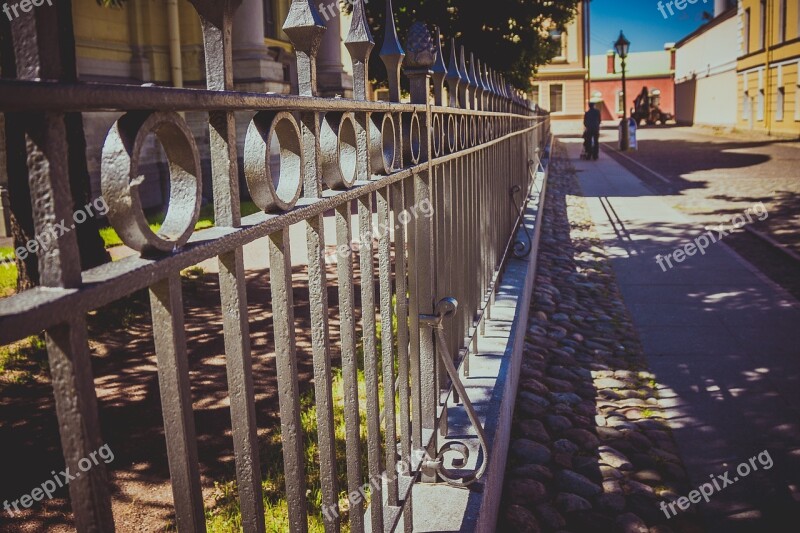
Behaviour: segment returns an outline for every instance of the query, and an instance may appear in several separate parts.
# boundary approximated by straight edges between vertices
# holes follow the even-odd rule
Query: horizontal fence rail
[[[69,176],[73,147],[82,144],[64,125],[71,113],[105,110],[123,113],[109,131],[102,152],[101,191],[109,207],[108,220],[135,256],[81,271],[75,233],[65,233],[38,259],[42,285],[0,301],[0,345],[45,331],[64,459],[71,469],[102,442],[85,315],[144,288],[148,291],[176,523],[180,531],[206,530],[197,451],[180,271],[205,260],[217,258],[238,495],[244,531],[265,531],[243,246],[265,237],[270,269],[273,353],[276,364],[285,486],[291,532],[308,531],[308,507],[292,283],[300,276],[308,288],[321,502],[323,509],[338,509],[343,497],[403,463],[404,471],[372,485],[368,502],[350,503],[350,531],[411,531],[414,482],[470,484],[486,469],[487,450],[457,370],[476,349],[478,333],[491,314],[492,298],[515,235],[548,131],[548,117],[534,115],[525,99],[498,75],[452,42],[449,65],[445,64],[440,36],[419,22],[410,28],[405,50],[398,42],[390,0],[381,57],[387,67],[390,103],[367,101],[368,63],[373,41],[362,2],[354,2],[352,26],[346,43],[354,65],[354,99],[317,97],[316,58],[325,27],[312,1],[294,0],[283,28],[294,44],[298,66],[299,96],[234,92],[230,37],[237,1],[192,0],[203,24],[207,90],[86,84],[76,82],[69,1],[63,0],[57,10],[33,10],[10,23],[17,77],[0,81],[0,110],[10,117],[7,136],[26,140],[21,168],[27,172],[9,179],[29,181],[36,232],[43,235],[72,213]],[[169,210],[158,233],[147,225],[138,191],[142,144],[154,134],[168,156],[170,177]],[[101,464],[68,485],[76,525],[79,531],[114,531],[106,471]],[[444,452],[466,453],[464,446],[447,439],[447,408],[463,402],[485,447],[475,471],[458,470]],[[196,233],[203,185],[199,148],[181,112],[207,112],[215,227]],[[332,370],[341,371],[346,442],[346,480],[338,479]],[[329,277],[338,289],[338,342],[332,346],[328,290]],[[262,212],[242,218],[240,211],[239,159],[249,195]],[[242,154],[237,153],[236,111],[256,112],[248,126]],[[302,275],[292,272],[291,248],[305,246],[309,264]],[[323,513],[326,532],[341,530],[340,512]],[[410,85],[410,103],[401,103],[401,67]],[[338,249],[334,276],[326,270],[330,247]],[[303,226],[306,239],[291,240],[290,226]],[[335,234],[325,234],[325,216],[333,212]],[[270,165],[270,154],[279,153],[279,172]],[[367,401],[358,399],[362,372]],[[363,410],[366,422],[366,441],[361,440]]]

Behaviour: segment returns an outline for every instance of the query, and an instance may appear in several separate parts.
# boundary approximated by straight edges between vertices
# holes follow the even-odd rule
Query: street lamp
[[[624,151],[628,150],[630,141],[629,136],[629,131],[627,113],[626,77],[626,59],[628,54],[630,43],[625,37],[621,30],[619,37],[614,45],[616,53],[620,56],[621,60],[622,74],[623,111],[622,130],[620,144],[620,150]]]

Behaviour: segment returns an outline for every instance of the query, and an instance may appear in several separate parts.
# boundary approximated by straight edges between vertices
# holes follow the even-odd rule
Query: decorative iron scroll
[[[453,460],[453,464],[462,466],[466,464],[469,458],[469,449],[464,443],[456,441],[448,441],[439,449],[435,459],[428,463],[448,484],[455,486],[467,486],[479,480],[484,473],[488,464],[488,448],[483,427],[480,422],[456,368],[453,363],[447,344],[447,340],[442,325],[443,319],[455,317],[459,302],[453,298],[444,298],[437,303],[434,315],[420,315],[420,324],[433,328],[436,337],[440,358],[452,382],[453,387],[460,398],[471,422],[477,434],[480,448],[483,453],[483,458],[478,469],[464,477],[444,466],[444,457],[449,452],[458,453],[462,457]]]

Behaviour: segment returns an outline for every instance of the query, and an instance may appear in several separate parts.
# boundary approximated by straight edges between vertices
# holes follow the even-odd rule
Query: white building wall
[[[736,124],[737,96],[736,70],[739,35],[738,17],[733,16],[679,47],[676,52],[676,118],[679,123],[727,126],[732,126]]]

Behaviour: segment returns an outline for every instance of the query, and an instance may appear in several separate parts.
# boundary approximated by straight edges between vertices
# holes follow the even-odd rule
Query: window
[[[795,121],[800,121],[800,84],[799,82],[795,89],[795,112],[794,117]]]
[[[565,61],[567,57],[567,36],[566,32],[562,32],[558,30],[552,30],[548,33],[550,34],[550,38],[560,49],[559,53],[554,59],[558,60]]]
[[[798,75],[796,79],[795,95],[794,100],[795,113],[794,117],[795,121],[800,121],[800,60],[797,64],[797,69]]]
[[[787,0],[779,0],[779,9],[778,32],[778,43],[782,43],[786,40],[787,28]]]
[[[778,89],[777,96],[776,111],[775,115],[776,121],[784,121],[785,91],[785,87],[779,87]]]
[[[264,28],[265,37],[270,38],[277,38],[277,30],[275,18],[274,0],[263,0]]]
[[[550,112],[555,113],[564,112],[564,89],[563,84],[551,84],[549,88],[550,106]]]
[[[766,37],[767,15],[767,0],[761,0],[760,5],[760,17],[759,40],[759,49],[761,50],[765,49],[766,45]]]
[[[540,105],[540,85],[536,84],[532,86],[531,99],[534,104]]]
[[[750,35],[751,15],[750,8],[747,8],[744,13],[743,28],[743,39],[742,54],[745,55],[750,52]]]
[[[757,110],[756,121],[764,121],[764,104],[765,100],[764,95],[764,90],[759,88],[757,95]]]
[[[743,119],[749,121],[751,118],[752,112],[750,103],[750,99],[746,90],[744,91],[742,103],[743,107]]]
[[[621,91],[617,91],[617,108],[616,110],[617,114],[622,115],[624,111],[625,107],[625,104],[623,92],[620,90]]]

